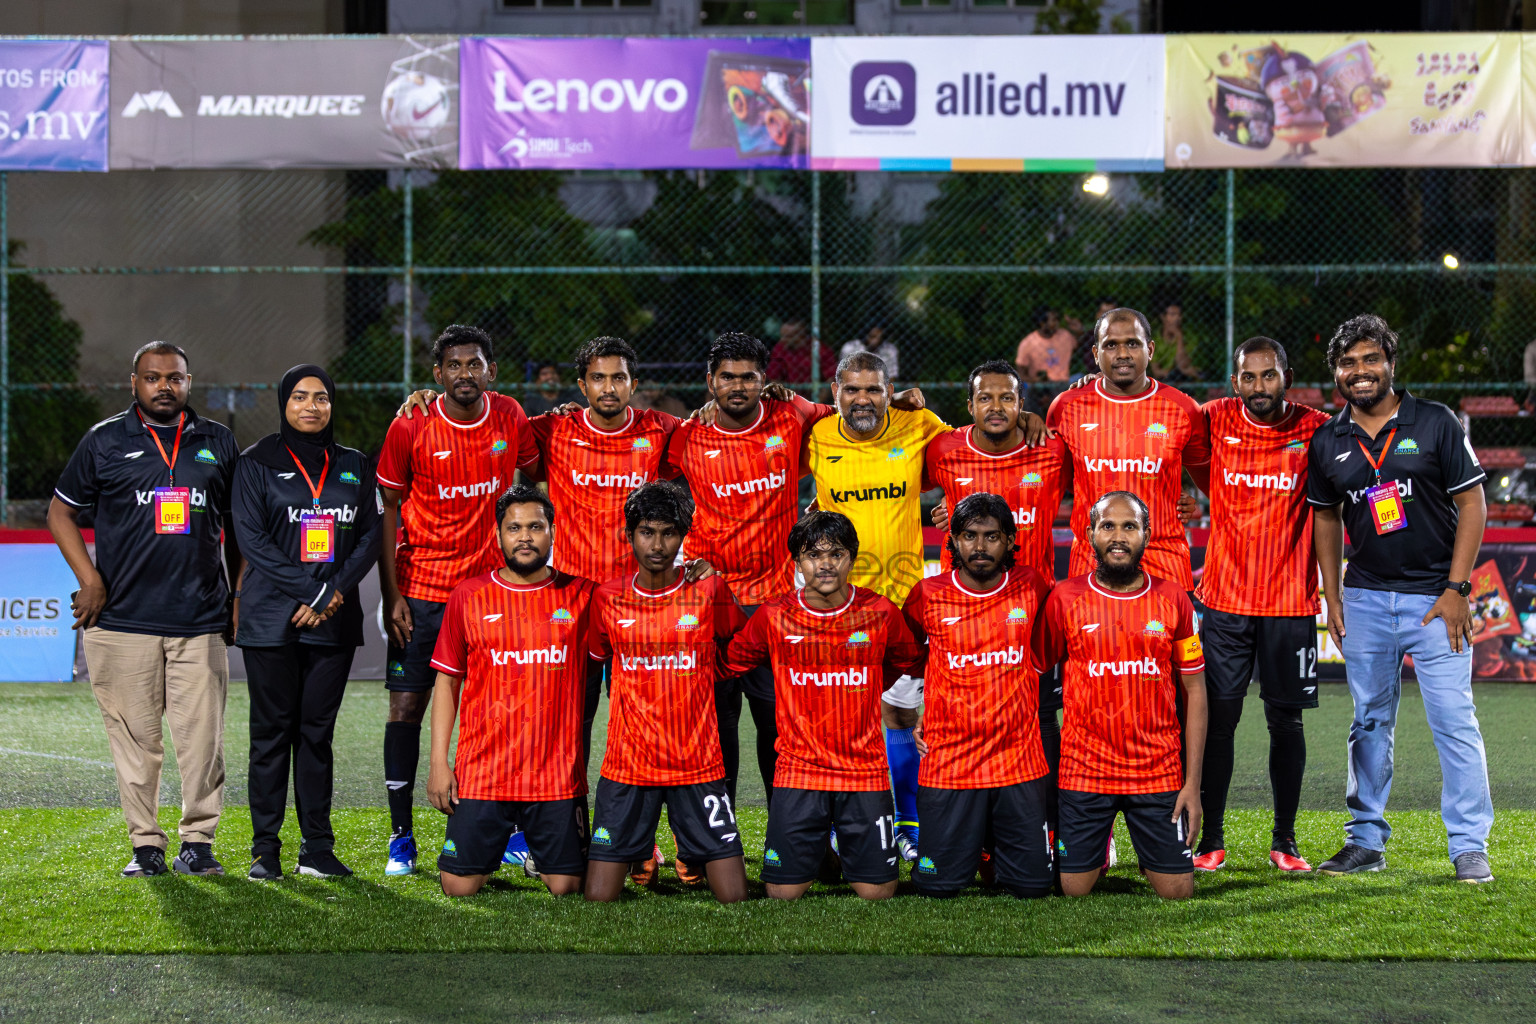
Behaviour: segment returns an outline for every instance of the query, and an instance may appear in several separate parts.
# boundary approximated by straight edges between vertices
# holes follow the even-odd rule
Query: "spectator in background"
[[[858,353],[867,351],[876,355],[884,362],[890,379],[895,381],[899,376],[897,347],[885,337],[885,328],[878,322],[869,326],[864,336],[846,342],[839,353],[839,359],[846,359]]]
[[[1193,361],[1189,353],[1182,325],[1182,305],[1176,300],[1165,303],[1160,313],[1161,336],[1154,348],[1154,354],[1148,370],[1149,374],[1159,380],[1169,383],[1201,380],[1203,372]]]
[[[559,363],[551,362],[540,363],[535,371],[534,388],[526,392],[523,407],[529,417],[552,411],[570,402],[583,403],[582,396],[578,390],[563,385]]]
[[[780,339],[771,352],[767,370],[768,380],[792,385],[809,383],[811,379],[812,336],[805,319],[796,317],[785,320],[780,327]],[[838,360],[836,353],[824,345],[820,352],[820,381],[829,382],[835,379]]]
[[[1100,297],[1093,322],[1089,324],[1087,330],[1081,333],[1072,362],[1077,369],[1072,374],[1074,379],[1085,374],[1100,372],[1094,349],[1096,342],[1096,322],[1110,311],[1120,307],[1119,300],[1109,297]]]
[[[1036,310],[1034,318],[1035,329],[1020,341],[1016,356],[1015,363],[1023,380],[1032,383],[1043,381],[1054,382],[1067,382],[1071,376],[1071,362],[1077,339],[1061,325],[1059,311],[1042,305]]]
[[[1532,340],[1525,348],[1523,359],[1523,378],[1527,388],[1527,393],[1523,403],[1527,411],[1536,406],[1536,340]]]

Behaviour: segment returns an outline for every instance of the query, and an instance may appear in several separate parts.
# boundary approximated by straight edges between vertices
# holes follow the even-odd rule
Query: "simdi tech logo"
[[[904,62],[859,62],[851,70],[850,90],[851,118],[858,125],[892,127],[910,124],[915,119],[917,100],[916,70],[911,64]]]

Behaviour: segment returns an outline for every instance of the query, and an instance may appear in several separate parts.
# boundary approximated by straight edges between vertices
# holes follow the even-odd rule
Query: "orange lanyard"
[[[141,421],[155,441],[158,449],[169,470],[169,484],[174,487],[174,480],[175,464],[179,456],[179,450],[185,419],[185,412],[181,412],[177,426],[177,431],[171,455],[167,456],[165,449],[156,430],[148,426],[143,417],[141,410],[135,409]]]
[[[1375,472],[1375,479],[1379,484],[1381,477],[1381,466],[1384,462],[1386,454],[1390,448],[1396,428],[1394,427],[1389,433],[1383,448],[1381,456],[1373,460],[1369,451],[1363,442],[1357,437],[1357,442],[1371,467]]]
[[[328,472],[329,460],[329,452],[326,450],[322,471],[320,475],[320,481],[318,486],[314,483],[296,455],[288,448],[289,453],[310,489],[313,500],[313,506],[317,511],[321,505],[320,496]]]

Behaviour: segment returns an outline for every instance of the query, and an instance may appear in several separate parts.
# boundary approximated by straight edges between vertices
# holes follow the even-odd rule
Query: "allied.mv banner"
[[[60,40],[0,40],[0,170],[105,171],[108,167],[108,44],[104,41]]]

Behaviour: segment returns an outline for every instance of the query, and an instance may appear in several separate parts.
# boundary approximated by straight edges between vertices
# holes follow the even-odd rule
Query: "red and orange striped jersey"
[[[1234,614],[1270,616],[1305,616],[1318,614],[1318,570],[1312,539],[1312,514],[1306,500],[1308,449],[1313,432],[1330,418],[1315,408],[1289,403],[1280,422],[1272,426],[1255,421],[1237,397],[1225,397],[1204,405],[1211,433],[1210,495],[1211,529],[1198,596],[1205,606]]]
[[[457,585],[448,601],[431,664],[440,671],[462,679],[455,774],[460,798],[511,801],[538,801],[564,799],[586,793],[583,719],[590,605],[595,586],[591,581],[556,572],[542,583],[524,587],[505,581],[498,570]]]
[[[1052,590],[1037,626],[1036,641],[1044,666],[1064,660],[1062,741],[1059,784],[1062,789],[1108,794],[1165,793],[1183,788],[1182,739],[1178,711],[1181,685],[1178,675],[1204,671],[1204,661],[1189,597],[1176,583],[1146,575],[1139,591],[1123,594],[1107,589],[1088,574],[1061,582]]]
[[[598,586],[593,602],[590,652],[598,660],[611,661],[607,742],[600,774],[612,781],[641,786],[681,786],[725,777],[715,710],[718,641],[729,640],[747,621],[719,574],[688,584],[681,573],[671,587],[656,592],[640,587],[633,573]]]
[[[1148,505],[1151,518],[1150,538],[1143,561],[1149,573],[1177,584],[1186,591],[1194,588],[1189,546],[1177,513],[1183,467],[1206,464],[1210,456],[1206,419],[1192,398],[1154,380],[1142,394],[1127,398],[1108,395],[1099,380],[1091,386],[1069,389],[1052,401],[1046,423],[1060,436],[1071,453],[1074,497],[1071,521],[1073,536],[1070,576],[1091,572],[1097,564],[1088,538],[1087,509],[1108,491],[1123,490],[1136,494]]]
[[[1022,444],[1005,454],[986,453],[975,446],[970,435],[975,427],[960,427],[931,441],[926,451],[924,491],[934,486],[942,487],[947,510],[952,517],[956,503],[970,494],[984,492],[1001,496],[1013,511],[1018,562],[1031,567],[1047,581],[1055,578],[1052,525],[1061,503],[1068,452],[1059,437],[1049,438],[1046,443],[1033,449]],[[946,572],[953,565],[947,544],[942,548],[941,565]]]
[[[808,608],[799,589],[762,604],[728,646],[727,671],[734,676],[771,661],[775,682],[778,763],[774,786],[827,791],[869,791],[889,788],[889,774],[881,723],[881,697],[887,680],[893,682],[922,656],[901,613],[889,600],[863,587],[850,587],[850,598],[841,608],[825,612]]]
[[[923,730],[928,749],[919,769],[919,785],[953,789],[998,788],[1046,776],[1049,770],[1042,746],[1038,716],[1040,667],[1032,637],[1051,585],[1029,566],[1018,566],[1003,575],[1000,585],[985,593],[971,591],[951,571],[917,582],[902,611],[919,643],[927,636]]]
[[[483,416],[472,422],[457,421],[445,414],[441,397],[431,404],[425,417],[416,414],[391,421],[376,469],[378,484],[401,492],[403,536],[396,550],[396,578],[402,595],[424,601],[444,602],[458,583],[505,565],[497,538],[494,511],[497,497],[513,483],[514,469],[529,466],[539,454],[522,406],[512,398],[487,391]]]
[[[615,431],[601,431],[591,424],[589,409],[567,414],[546,413],[530,420],[540,450],[550,498],[557,515],[553,563],[560,570],[594,580],[605,580],[637,570],[633,552],[624,534],[624,503],[631,492],[642,484],[663,478],[662,465],[669,438],[681,420],[662,411],[627,409],[623,425]]]
[[[686,476],[697,505],[691,530],[683,545],[687,558],[704,558],[722,575],[743,605],[756,605],[792,590],[794,583],[793,565],[786,546],[788,535],[799,515],[798,500],[803,436],[811,424],[835,411],[831,406],[815,405],[796,395],[794,403],[763,399],[753,425],[734,431],[696,420],[684,422],[673,435],[667,453],[668,470]]]

